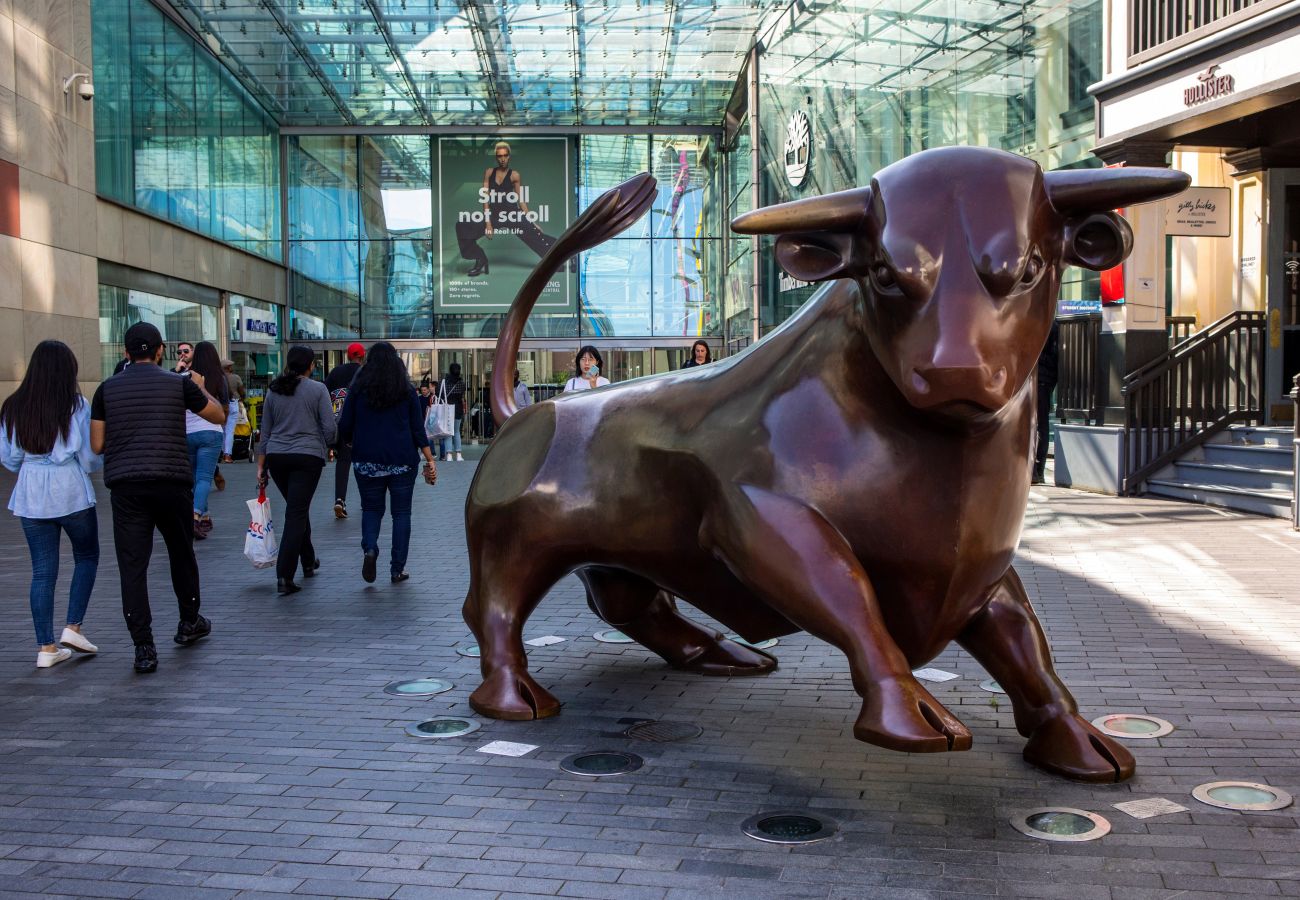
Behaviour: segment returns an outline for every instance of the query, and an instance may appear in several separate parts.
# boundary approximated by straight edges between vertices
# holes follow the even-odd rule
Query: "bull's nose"
[[[914,401],[918,406],[933,407],[951,403],[972,404],[990,410],[999,409],[1007,399],[1004,395],[1009,373],[1004,366],[992,372],[987,366],[970,366],[965,367],[934,367],[923,369],[912,369],[910,380],[914,395]]]

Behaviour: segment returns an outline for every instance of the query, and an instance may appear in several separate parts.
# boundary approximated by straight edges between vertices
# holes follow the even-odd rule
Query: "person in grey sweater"
[[[263,406],[257,458],[258,487],[265,488],[269,475],[284,498],[286,507],[280,531],[281,537],[277,567],[277,592],[290,595],[302,589],[293,579],[301,560],[304,578],[313,577],[320,564],[311,541],[309,508],[327,458],[328,446],[334,442],[337,428],[329,393],[325,385],[310,378],[315,368],[315,352],[307,346],[294,346],[288,351],[285,371],[272,382]]]

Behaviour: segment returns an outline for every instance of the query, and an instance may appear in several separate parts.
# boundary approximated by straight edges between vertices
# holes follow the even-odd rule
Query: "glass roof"
[[[763,18],[789,0],[166,0],[282,125],[498,125],[717,126]]]

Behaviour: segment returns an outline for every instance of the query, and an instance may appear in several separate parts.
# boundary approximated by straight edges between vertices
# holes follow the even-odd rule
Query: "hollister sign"
[[[1227,237],[1230,233],[1230,209],[1231,193],[1228,188],[1192,187],[1181,194],[1165,200],[1166,235]]]
[[[1226,96],[1234,92],[1235,88],[1234,77],[1229,74],[1218,74],[1219,65],[1213,65],[1196,75],[1198,84],[1184,89],[1183,96],[1185,106],[1190,107]]]

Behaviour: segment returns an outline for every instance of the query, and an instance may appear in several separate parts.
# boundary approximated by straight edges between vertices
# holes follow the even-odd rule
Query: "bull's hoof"
[[[1022,753],[1026,761],[1046,771],[1075,781],[1095,783],[1112,783],[1127,780],[1135,773],[1135,761],[1128,749],[1076,715],[1061,715],[1047,721],[1034,730]]]
[[[674,668],[709,676],[749,676],[764,675],[776,669],[778,664],[776,657],[762,651],[748,647],[726,638],[721,638],[687,658],[670,662]]]
[[[969,750],[972,744],[972,737],[968,729],[910,675],[888,679],[874,686],[854,726],[854,734],[857,739],[891,750],[907,752],[936,752]]]
[[[484,681],[470,696],[469,704],[475,712],[488,717],[507,720],[526,720],[546,718],[557,715],[560,711],[560,702],[544,688],[539,685],[527,672],[513,672],[503,669],[499,669],[487,677]]]

